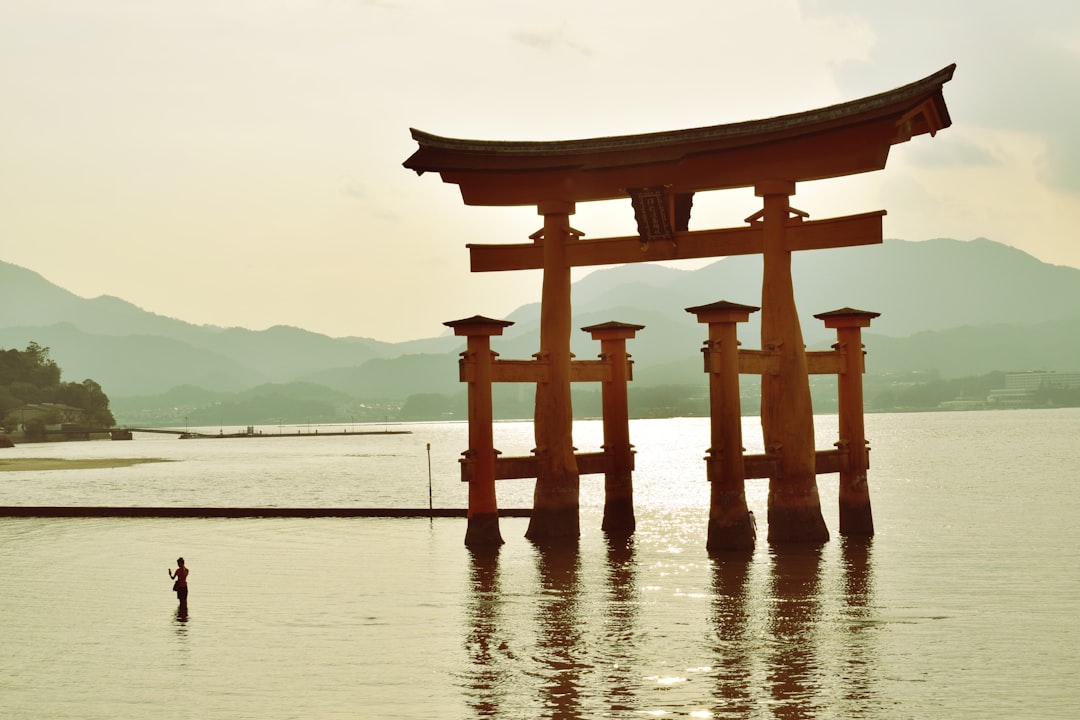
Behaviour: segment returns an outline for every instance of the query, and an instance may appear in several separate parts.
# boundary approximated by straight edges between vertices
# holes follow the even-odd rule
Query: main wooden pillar
[[[547,379],[536,385],[534,428],[538,472],[534,495],[534,504],[526,537],[538,543],[576,540],[580,533],[579,506],[579,475],[572,438],[571,365],[571,266],[567,256],[567,246],[574,237],[569,224],[569,217],[576,209],[571,202],[551,202],[538,205],[538,212],[545,218],[542,232],[543,268],[539,361],[548,365]]]
[[[467,348],[460,361],[460,378],[468,384],[468,426],[469,448],[464,454],[462,462],[472,464],[472,471],[469,475],[468,504],[468,525],[465,540],[467,546],[489,546],[502,544],[495,488],[496,470],[496,452],[493,442],[493,419],[492,398],[493,366],[497,354],[490,350],[490,336],[502,334],[504,328],[514,323],[477,316],[443,324],[454,329],[455,335],[467,337]]]
[[[762,299],[761,334],[763,352],[777,357],[776,371],[762,375],[761,419],[766,453],[777,457],[776,474],[770,478],[768,516],[768,541],[773,544],[815,544],[828,542],[829,534],[822,517],[816,479],[813,415],[806,352],[794,298],[791,268],[791,255],[786,239],[791,210],[788,199],[795,191],[794,183],[786,181],[758,182],[755,193],[763,198],[764,206],[761,216],[764,264]]]
[[[745,472],[741,426],[742,420],[739,387],[739,353],[736,327],[738,322],[746,322],[759,308],[722,301],[709,305],[687,308],[687,312],[695,314],[699,322],[708,324],[708,339],[703,350],[710,386],[710,447],[706,458],[708,479],[710,483],[710,504],[707,549],[712,552],[753,550],[755,543],[755,527],[745,499]]]
[[[848,457],[840,472],[839,499],[839,522],[841,535],[869,537],[875,535],[867,477],[869,458],[867,442],[865,437],[863,383],[865,353],[861,338],[861,328],[870,326],[872,319],[878,317],[878,313],[845,308],[840,310],[814,315],[825,322],[826,327],[837,329],[837,343],[833,346],[842,356],[841,371],[838,378],[839,440],[837,445]]]
[[[581,328],[601,343],[601,359],[610,369],[610,374],[602,383],[603,447],[608,460],[605,476],[605,500],[602,530],[611,533],[633,533],[636,528],[632,482],[633,458],[629,432],[628,401],[627,384],[630,378],[630,357],[626,350],[626,340],[633,338],[645,326],[613,322]]]

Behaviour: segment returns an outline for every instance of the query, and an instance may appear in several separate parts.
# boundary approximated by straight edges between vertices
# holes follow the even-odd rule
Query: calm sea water
[[[707,419],[635,420],[637,533],[630,543],[609,543],[601,532],[602,477],[582,478],[582,537],[576,552],[541,552],[523,537],[528,520],[503,519],[504,547],[492,555],[475,555],[463,547],[464,519],[0,519],[0,718],[643,718],[1076,718],[1080,712],[1080,497],[1080,410],[868,415],[872,496],[878,536],[870,543],[850,543],[836,536],[836,476],[818,479],[832,541],[819,552],[773,553],[763,539],[750,560],[713,559],[704,550],[708,494],[702,457],[709,443]],[[466,494],[456,472],[468,429],[462,424],[415,424],[406,435],[179,441],[165,436],[137,435],[134,441],[17,446],[3,457],[156,457],[174,461],[114,469],[0,473],[0,505],[428,506],[429,493],[438,507],[464,507]],[[179,619],[166,570],[181,554],[191,567],[189,616]],[[495,445],[506,454],[526,454],[532,445],[529,423],[501,423]],[[529,506],[533,483],[507,480],[498,487],[501,507]],[[575,442],[582,452],[600,448],[600,423],[583,421],[575,426]],[[747,497],[762,526],[766,517],[764,481],[750,481]],[[836,437],[836,417],[818,417],[818,447],[828,448]],[[756,419],[746,419],[746,446],[761,451]]]

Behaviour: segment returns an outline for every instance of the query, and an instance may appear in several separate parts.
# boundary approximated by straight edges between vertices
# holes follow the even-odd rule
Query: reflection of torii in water
[[[466,205],[512,206],[533,204],[545,220],[529,244],[469,245],[473,272],[543,269],[540,339],[535,371],[521,373],[517,381],[536,381],[534,506],[527,536],[540,543],[579,536],[579,464],[572,444],[570,386],[572,380],[570,271],[574,267],[762,253],[764,262],[761,304],[762,423],[769,464],[769,542],[815,544],[829,539],[820,508],[807,357],[795,305],[791,276],[791,251],[881,243],[881,211],[812,222],[788,203],[797,183],[883,169],[891,146],[923,134],[932,134],[952,124],[941,91],[956,67],[950,66],[926,78],[891,91],[831,107],[763,120],[653,134],[555,142],[503,142],[452,139],[411,131],[420,148],[403,164],[418,173],[437,172],[446,183],[457,184]],[[709,230],[688,230],[694,192],[752,186],[764,205],[743,227]],[[585,240],[568,223],[577,203],[629,197],[639,226],[636,236]],[[486,505],[474,507],[470,487],[470,544],[500,543],[494,494],[495,467],[511,458],[496,459],[494,448],[474,446],[471,433],[467,463],[483,454],[486,478],[473,473],[469,482],[491,487],[478,495]],[[841,509],[849,515],[850,533],[873,534],[865,477],[865,441],[860,437],[840,438],[861,467],[841,485]],[[710,526],[710,548],[745,547],[746,538],[714,533]],[[455,327],[461,335],[491,337],[503,328]],[[727,488],[737,484],[743,508],[742,478],[725,477]]]

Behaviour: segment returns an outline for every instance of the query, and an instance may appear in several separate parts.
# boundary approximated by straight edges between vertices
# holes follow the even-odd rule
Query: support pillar
[[[828,542],[829,534],[822,516],[816,478],[816,465],[812,406],[805,346],[795,303],[791,270],[791,253],[787,246],[786,231],[791,213],[788,199],[795,191],[794,182],[779,180],[759,183],[755,188],[756,195],[763,198],[764,206],[761,216],[764,262],[761,327],[762,351],[777,356],[779,370],[762,376],[761,419],[766,452],[777,457],[777,471],[769,484],[768,541],[778,545],[815,545]]]
[[[537,383],[534,427],[538,473],[534,496],[534,504],[526,537],[538,543],[576,541],[580,534],[579,501],[580,478],[572,440],[571,365],[571,269],[565,246],[575,238],[568,219],[574,211],[574,204],[567,202],[549,202],[538,205],[538,212],[545,218],[542,232],[543,260],[539,361],[548,363],[547,381]]]
[[[610,376],[602,384],[603,448],[608,458],[608,468],[605,474],[605,500],[602,530],[610,533],[629,534],[636,530],[632,481],[633,459],[629,430],[627,383],[630,378],[630,357],[626,350],[626,340],[634,338],[644,326],[612,322],[581,328],[591,334],[593,339],[601,342],[601,358],[610,368]]]
[[[443,323],[453,329],[456,336],[467,336],[467,348],[460,361],[461,379],[468,384],[468,427],[469,445],[462,462],[470,465],[468,497],[468,525],[465,540],[466,546],[497,546],[502,544],[495,488],[496,451],[493,444],[492,369],[497,354],[490,350],[490,336],[502,334],[504,328],[514,323],[475,316],[467,319]]]
[[[839,522],[841,535],[868,537],[875,535],[867,477],[869,465],[869,448],[865,437],[863,381],[865,351],[861,339],[861,328],[870,326],[872,319],[878,317],[879,313],[844,308],[840,310],[814,315],[824,321],[826,327],[837,330],[837,343],[833,346],[842,357],[842,369],[838,378],[839,434],[838,447],[846,453],[847,460],[840,473],[839,496]]]
[[[741,425],[741,405],[739,391],[739,367],[737,323],[747,321],[750,314],[760,308],[722,301],[709,305],[687,308],[688,312],[695,314],[699,322],[708,324],[708,339],[702,349],[710,388],[710,447],[706,458],[708,479],[710,483],[710,506],[707,545],[708,552],[741,551],[753,550],[755,543],[755,527],[745,499],[745,473]]]

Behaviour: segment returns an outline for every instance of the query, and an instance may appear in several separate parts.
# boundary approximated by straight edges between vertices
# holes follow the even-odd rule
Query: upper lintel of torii
[[[953,77],[954,64],[930,76],[894,90],[839,105],[769,119],[661,133],[554,142],[506,142],[451,139],[411,130],[420,147],[403,165],[419,173],[438,172],[446,183],[458,184],[466,205],[535,205],[543,215],[553,209],[571,214],[577,202],[630,198],[637,223],[638,235],[584,240],[577,231],[565,249],[565,262],[572,267],[716,257],[764,252],[761,215],[751,216],[742,227],[690,231],[689,224],[694,192],[753,186],[758,195],[794,193],[795,183],[884,169],[890,147],[922,134],[932,134],[952,124],[941,89]],[[785,248],[792,251],[882,243],[882,211],[814,221],[791,207],[784,235]],[[536,233],[527,244],[469,244],[472,272],[485,272],[544,268],[543,233]]]
[[[764,181],[778,180],[796,183],[883,169],[891,146],[922,134],[934,134],[952,124],[941,90],[955,72],[953,64],[927,77],[894,90],[829,107],[761,120],[666,132],[565,141],[490,141],[444,138],[413,129],[412,136],[420,146],[403,164],[419,174],[437,171],[445,182],[458,185],[466,205],[515,206],[582,202],[628,198],[630,188],[665,188],[672,198],[702,191],[755,186]]]

